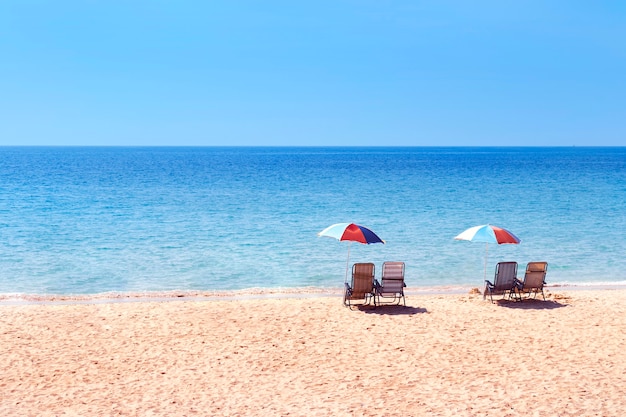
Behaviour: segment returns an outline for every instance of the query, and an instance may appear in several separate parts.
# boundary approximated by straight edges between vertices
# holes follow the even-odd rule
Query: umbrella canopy
[[[455,237],[456,240],[464,240],[478,242],[502,244],[518,244],[522,241],[509,230],[488,224],[485,225],[482,225],[471,227]]]
[[[464,240],[476,242],[482,242],[486,243],[486,249],[484,269],[484,278],[486,281],[486,273],[488,254],[488,243],[503,244],[518,244],[522,241],[518,237],[508,230],[503,228],[488,224],[475,226],[464,231],[455,237],[456,240]]]
[[[366,227],[352,223],[338,223],[330,226],[318,233],[318,236],[323,237],[329,237],[334,238],[340,241],[348,241],[348,255],[346,264],[345,281],[347,283],[348,276],[350,253],[350,242],[354,241],[364,244],[385,243],[378,235]]]
[[[330,226],[318,233],[318,236],[322,236],[334,238],[341,241],[353,241],[365,244],[382,243],[386,243],[381,239],[371,230],[363,226],[352,223],[339,223]]]

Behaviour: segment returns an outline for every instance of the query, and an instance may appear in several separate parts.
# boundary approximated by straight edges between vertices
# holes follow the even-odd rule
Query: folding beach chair
[[[515,289],[517,280],[516,276],[517,272],[517,262],[501,262],[496,265],[494,281],[492,284],[489,280],[485,280],[485,289],[483,295],[483,299],[485,299],[488,293],[493,304],[493,295],[502,294],[504,299],[508,293],[509,298],[515,297]]]
[[[354,263],[352,270],[352,278],[351,283],[345,283],[345,289],[343,302],[346,306],[351,307],[353,301],[360,301],[362,305],[368,305],[374,298],[374,283],[375,265],[372,263]]]
[[[531,293],[534,292],[534,298],[536,298],[538,292],[540,291],[545,302],[545,295],[543,291],[548,264],[547,262],[529,262],[527,265],[523,281],[517,280],[517,284],[516,291],[519,295],[521,301],[521,294],[528,292],[527,293],[527,298],[530,298]]]
[[[375,286],[376,304],[382,304],[380,298],[393,298],[390,302],[385,303],[399,305],[401,300],[404,306],[406,306],[405,298],[403,290],[406,285],[404,280],[405,268],[404,262],[384,262],[382,268],[381,284],[375,281]]]

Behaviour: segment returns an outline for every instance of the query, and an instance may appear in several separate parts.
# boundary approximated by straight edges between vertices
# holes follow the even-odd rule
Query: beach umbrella
[[[364,244],[385,243],[378,235],[366,227],[352,223],[338,223],[330,226],[318,233],[318,236],[323,237],[328,237],[336,239],[340,241],[348,241],[348,254],[346,266],[345,281],[347,283],[348,276],[350,253],[350,242],[358,242]]]
[[[484,225],[474,226],[464,231],[455,237],[456,240],[463,240],[475,242],[483,242],[486,244],[486,248],[484,272],[484,278],[486,281],[486,273],[488,253],[488,247],[489,243],[499,244],[518,244],[522,241],[509,230],[489,224]]]

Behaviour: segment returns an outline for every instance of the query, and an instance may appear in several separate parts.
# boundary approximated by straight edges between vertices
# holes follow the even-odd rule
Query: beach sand
[[[626,406],[626,290],[563,290],[554,288],[547,301],[503,302],[491,303],[478,294],[409,294],[406,307],[346,309],[338,296],[121,302],[63,303],[0,305],[0,416],[55,416],[59,415],[104,416],[397,416],[622,416]]]

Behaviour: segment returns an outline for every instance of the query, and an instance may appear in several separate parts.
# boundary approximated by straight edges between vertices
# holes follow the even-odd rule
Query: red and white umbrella
[[[464,240],[476,242],[482,242],[486,243],[486,249],[484,273],[484,279],[486,279],[486,273],[488,253],[488,247],[489,243],[502,244],[518,244],[522,241],[517,236],[508,230],[503,228],[488,224],[475,226],[464,231],[455,237],[456,240]]]
[[[352,223],[338,223],[330,226],[318,233],[318,236],[323,237],[330,237],[342,241],[348,241],[348,254],[346,266],[345,282],[347,282],[349,266],[350,252],[350,242],[358,242],[364,244],[385,243],[378,235],[366,227]]]

